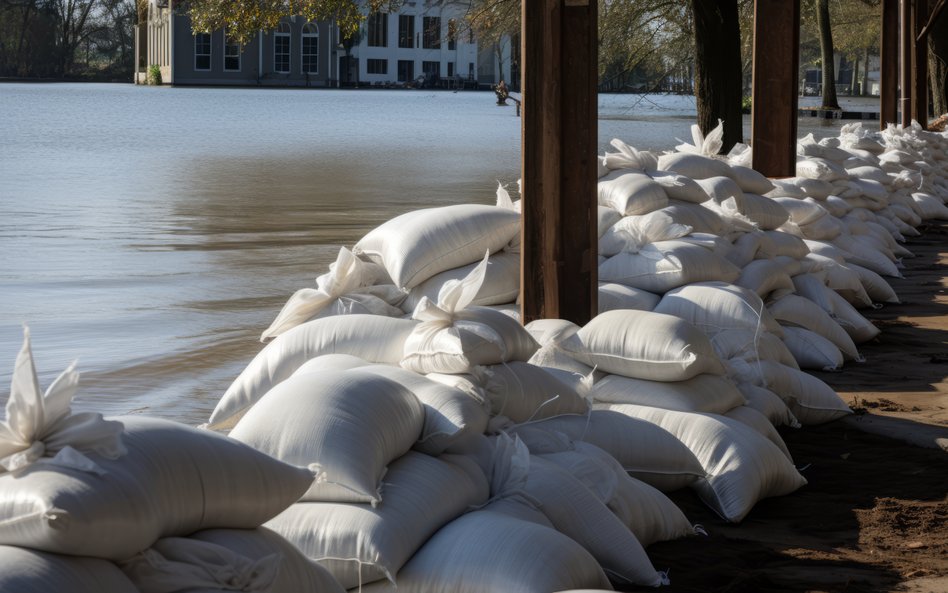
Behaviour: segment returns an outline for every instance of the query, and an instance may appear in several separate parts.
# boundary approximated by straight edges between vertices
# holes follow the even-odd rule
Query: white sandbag
[[[692,227],[675,223],[667,213],[656,211],[647,214],[627,216],[619,221],[600,238],[599,245],[599,253],[608,256],[624,251],[636,253],[651,243],[680,238],[692,232]]]
[[[246,411],[270,389],[288,377],[305,362],[320,355],[335,353],[351,354],[373,363],[396,364],[401,360],[405,341],[417,323],[417,321],[368,315],[349,315],[316,320],[302,324],[279,336],[265,347],[247,366],[228,388],[211,414],[208,424],[212,429],[224,429],[232,427]]]
[[[741,383],[737,386],[747,400],[746,406],[754,409],[766,418],[773,426],[788,426],[796,429],[801,426],[786,404],[778,395],[766,388],[750,383]]]
[[[285,464],[231,438],[164,420],[133,416],[116,418],[126,427],[122,439],[127,453],[113,460],[87,452],[85,469],[60,465],[55,459],[0,476],[0,544],[28,547],[52,552],[120,560],[146,549],[161,537],[184,535],[206,528],[255,528],[299,498],[313,482],[312,472]]]
[[[948,208],[941,199],[928,193],[917,192],[910,195],[915,203],[920,216],[924,220],[938,219],[943,220],[948,220]]]
[[[139,589],[129,580],[115,564],[101,559],[76,556],[67,556],[10,546],[0,546],[0,591],[12,593],[140,593]]]
[[[654,171],[657,167],[657,157],[653,152],[639,150],[627,144],[623,141],[614,137],[610,142],[611,146],[617,149],[617,152],[606,152],[603,157],[603,161],[606,167],[610,169],[634,169],[640,171]]]
[[[665,190],[667,197],[672,200],[679,200],[694,203],[701,203],[706,201],[711,198],[696,181],[687,176],[672,172],[662,171],[649,171],[648,175]]]
[[[563,533],[581,545],[593,555],[613,582],[650,586],[669,584],[666,575],[655,570],[640,543],[628,528],[587,488],[567,471],[557,465],[538,456],[532,456],[526,482],[523,486],[523,492],[538,503],[539,508],[559,532]]]
[[[864,289],[873,302],[890,303],[899,303],[900,301],[897,295],[888,282],[878,274],[868,269],[858,265],[850,263],[846,266],[857,274]]]
[[[629,528],[644,547],[656,542],[676,539],[694,534],[695,530],[680,509],[659,490],[628,475],[619,463],[607,452],[593,445],[581,441],[573,443],[573,449],[556,453],[545,454],[540,456],[560,466],[581,482]]]
[[[622,465],[623,469],[632,476],[649,484],[664,492],[670,492],[689,485],[705,474],[694,454],[669,432],[648,422],[607,410],[593,410],[586,416],[563,416],[517,426],[508,431],[518,436],[534,454],[554,453],[569,448],[568,440],[586,442],[605,450]],[[564,447],[562,439],[564,435],[567,440]]]
[[[615,283],[606,283],[600,282],[598,286],[598,313],[619,309],[633,309],[647,311],[651,311],[660,300],[659,296],[647,291]]]
[[[662,171],[670,171],[698,180],[716,176],[730,177],[733,173],[731,168],[726,162],[697,154],[679,152],[659,155],[658,164],[658,169]]]
[[[301,500],[310,501],[359,502],[381,502],[379,483],[389,462],[407,452],[421,436],[426,414],[417,397],[403,385],[360,368],[345,371],[296,375],[274,387],[247,412],[230,433],[232,437],[278,459],[315,470],[318,475]]]
[[[598,237],[602,237],[604,233],[623,217],[621,214],[612,208],[605,206],[598,206],[598,214],[597,221]]]
[[[759,365],[767,388],[776,393],[784,400],[800,423],[804,425],[820,424],[840,418],[851,413],[850,409],[832,389],[821,380],[802,371],[797,370],[772,362],[764,361]]]
[[[801,327],[816,333],[832,342],[843,354],[847,360],[863,361],[852,339],[840,325],[831,317],[829,313],[811,300],[798,295],[787,295],[769,304],[768,309],[773,316],[783,326],[791,325]]]
[[[516,300],[520,290],[520,253],[501,251],[490,256],[482,285],[470,304],[476,306],[485,306],[511,303]],[[404,313],[412,313],[424,296],[436,303],[441,289],[449,280],[459,281],[468,276],[480,262],[445,271],[435,275],[411,289],[404,301],[399,305]]]
[[[693,284],[668,292],[655,308],[653,312],[671,315],[687,321],[707,336],[712,336],[718,332],[731,329],[767,330],[780,336],[781,328],[768,312],[759,296],[749,289],[725,283],[715,282]]]
[[[728,418],[739,421],[753,429],[766,438],[778,448],[792,463],[793,461],[792,456],[782,438],[768,418],[754,408],[745,405],[736,407],[724,414]]]
[[[834,260],[816,253],[811,253],[806,256],[806,261],[813,264],[811,271],[822,270],[825,274],[825,283],[827,287],[841,296],[848,302],[860,307],[872,307],[872,301],[863,287],[858,273],[851,269],[848,264],[841,264]]]
[[[773,257],[776,251],[776,247],[767,235],[761,232],[752,232],[748,233],[742,233],[735,238],[731,249],[725,257],[732,263],[739,268],[743,268],[746,264],[756,259],[768,259]]]
[[[398,383],[413,393],[424,406],[424,425],[421,436],[413,446],[415,450],[431,455],[437,455],[463,445],[465,441],[484,432],[489,421],[489,404],[484,398],[473,395],[470,390],[449,385],[401,368],[384,365],[372,365],[361,368],[366,372],[375,374]]]
[[[706,477],[692,484],[700,498],[721,517],[730,522],[739,522],[748,514],[756,502],[764,498],[788,494],[805,485],[806,481],[782,452],[766,438],[741,422],[719,415],[686,413],[638,406],[625,406],[622,413],[654,423],[669,431],[685,444],[698,458],[706,472]]]
[[[291,376],[300,375],[308,373],[349,370],[354,368],[367,367],[373,364],[356,356],[345,354],[330,354],[314,357],[299,367]]]
[[[486,251],[493,253],[500,250],[518,234],[520,226],[520,214],[512,210],[493,206],[473,204],[463,204],[416,210],[397,216],[371,231],[352,248],[356,255],[367,257],[385,267],[396,286],[407,290],[438,273],[479,261]]]
[[[502,591],[512,593],[538,593],[577,588],[611,589],[608,579],[594,558],[579,544],[554,529],[492,511],[480,510],[461,516],[438,531],[411,559],[396,576],[396,584],[381,580],[361,588],[363,593],[484,593]]]
[[[755,194],[765,194],[773,190],[775,187],[772,181],[762,174],[752,168],[739,165],[731,165],[731,177],[736,181],[743,191]]]
[[[283,307],[269,327],[262,334],[261,341],[265,341],[278,335],[311,319],[342,314],[371,314],[397,316],[401,314],[401,310],[373,294],[354,295],[367,287],[388,282],[387,272],[377,264],[362,261],[346,248],[341,248],[335,262],[331,264],[329,272],[316,278],[317,289],[306,288],[296,291]]]
[[[842,166],[826,159],[815,157],[812,157],[800,160],[796,163],[796,174],[801,177],[831,182],[836,180],[848,178],[848,174]]]
[[[825,257],[842,264],[847,264],[847,258],[851,257],[851,254],[834,244],[823,241],[818,241],[806,239],[803,241],[811,253]]]
[[[606,372],[631,377],[661,381],[681,381],[702,373],[723,374],[723,368],[706,336],[688,322],[670,315],[632,310],[618,310],[604,313],[594,318],[578,332],[561,343],[560,348],[575,359]]]
[[[763,299],[772,298],[777,298],[794,291],[793,282],[781,264],[773,260],[763,259],[758,259],[750,262],[742,268],[740,276],[735,280],[734,284],[751,290]]]
[[[859,179],[869,179],[887,185],[891,183],[891,181],[887,173],[880,168],[875,166],[871,166],[861,165],[863,166],[846,167],[848,173],[853,177]]]
[[[450,281],[443,286],[439,294],[437,304],[423,297],[413,314],[413,318],[421,322],[414,327],[404,344],[404,355],[400,363],[402,367],[421,374],[436,373],[468,373],[474,366],[528,360],[539,347],[517,319],[490,308],[469,306],[483,283],[489,259],[487,255],[464,279]]]
[[[789,220],[798,225],[804,225],[812,223],[828,215],[827,210],[817,202],[811,199],[802,199],[783,197],[771,198],[788,212],[790,216]]]
[[[602,206],[607,206],[617,211],[624,216],[649,213],[664,207],[668,204],[668,198],[661,186],[644,173],[627,170],[618,170],[598,180],[598,203]]]
[[[883,276],[901,278],[902,276],[892,259],[880,251],[876,245],[867,242],[858,236],[842,234],[830,242],[848,253],[847,262],[854,263],[869,269]]]
[[[506,364],[484,367],[483,372],[486,377],[482,384],[489,400],[492,415],[502,415],[517,423],[546,418],[567,414],[584,414],[589,410],[589,405],[584,396],[568,383],[561,380],[553,371],[522,362],[512,362]]]
[[[267,523],[269,527],[290,541],[306,556],[322,565],[347,589],[382,579],[394,580],[397,572],[425,542],[440,528],[462,514],[468,507],[484,503],[490,494],[487,479],[474,461],[462,456],[433,457],[420,453],[410,452],[392,463],[383,483],[384,502],[376,507],[363,504],[321,503],[298,502]]]
[[[186,537],[163,538],[147,550],[121,562],[121,568],[142,593],[167,593],[181,591],[203,592],[233,590],[263,593],[285,591],[325,591],[329,593],[341,593],[346,590],[327,570],[309,560],[289,542],[269,529],[259,528],[252,530],[215,529],[201,531]]]
[[[599,266],[599,281],[617,283],[659,294],[686,284],[709,281],[732,281],[738,277],[740,273],[736,267],[725,259],[702,247],[678,240],[656,242],[645,247],[637,253],[621,252],[611,257]]]
[[[767,331],[759,331],[755,329],[731,329],[716,333],[711,340],[712,344],[722,361],[728,366],[733,359],[743,360],[751,364],[758,360],[772,360],[796,368],[796,361],[780,337]]]
[[[788,256],[794,259],[801,259],[810,251],[806,244],[802,238],[790,234],[774,230],[769,230],[764,233],[771,241],[775,247],[774,256]]]
[[[826,215],[806,224],[799,224],[798,227],[806,239],[819,240],[832,240],[845,232],[845,227],[834,217],[827,212]]]
[[[788,221],[790,216],[789,212],[780,204],[772,199],[753,193],[745,192],[741,212],[743,214],[757,225],[761,230],[771,230],[776,229]]]
[[[849,204],[846,200],[837,196],[830,195],[822,203],[822,204],[830,214],[839,218],[844,216],[853,209],[853,206]]]
[[[660,210],[670,216],[674,222],[692,227],[695,232],[701,232],[716,235],[724,235],[729,229],[727,224],[717,212],[705,207],[700,203],[694,203],[677,200],[670,200],[670,205]]]
[[[608,404],[633,404],[680,411],[722,413],[745,403],[744,397],[733,383],[726,378],[715,375],[701,374],[685,381],[671,382],[661,382],[630,378],[617,375],[608,375],[594,384],[592,394],[596,409],[610,409]]]
[[[831,315],[833,314],[833,306],[831,298],[832,291],[826,285],[826,272],[822,270],[812,270],[811,272],[800,274],[793,277],[795,291],[798,295],[807,299],[818,305],[822,309]]]
[[[827,295],[832,305],[832,316],[856,344],[864,343],[876,337],[881,331],[870,321],[862,315],[848,302],[835,292],[831,291]]]
[[[544,347],[549,345],[558,343],[580,330],[582,328],[571,321],[559,319],[537,319],[527,324],[525,328],[531,335],[539,345]]]
[[[723,204],[728,200],[734,201],[740,211],[743,204],[743,191],[735,180],[728,176],[716,176],[697,180],[698,185],[710,196],[712,200],[719,204]]]
[[[816,333],[801,327],[786,326],[784,330],[784,342],[793,354],[800,368],[827,371],[842,370],[844,359],[842,353],[831,341]]]
[[[693,245],[704,247],[716,255],[726,259],[733,248],[733,246],[728,238],[707,233],[697,232],[691,232],[691,233],[678,239],[683,242],[689,243]]]

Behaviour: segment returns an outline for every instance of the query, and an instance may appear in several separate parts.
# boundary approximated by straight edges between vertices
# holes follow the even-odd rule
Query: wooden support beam
[[[752,109],[752,130],[753,168],[769,177],[785,177],[795,175],[797,133],[800,0],[755,0]]]
[[[910,126],[912,118],[913,61],[915,36],[913,35],[914,25],[912,6],[912,0],[901,0],[900,9],[900,27],[901,31],[900,42],[901,57],[900,62],[900,102],[901,124],[905,127]]]
[[[597,314],[598,278],[597,193],[597,7],[597,0],[523,0],[522,9],[522,242],[521,279],[523,324],[539,318],[560,318],[583,324]]]
[[[883,0],[880,48],[881,48],[880,65],[880,129],[885,129],[888,124],[897,122],[898,112],[898,87],[899,81],[898,72],[899,50],[899,0]]]
[[[928,0],[915,0],[913,13],[913,72],[913,107],[912,112],[913,118],[927,128],[929,107],[928,94],[928,51],[927,38],[918,41],[917,32],[927,24],[929,15]]]

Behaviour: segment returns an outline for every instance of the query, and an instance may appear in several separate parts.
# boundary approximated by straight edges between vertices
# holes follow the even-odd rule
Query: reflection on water
[[[341,245],[350,245],[369,229],[401,213],[419,208],[466,202],[492,203],[497,180],[513,184],[519,175],[520,125],[511,108],[496,108],[491,93],[398,91],[315,91],[276,89],[168,89],[123,85],[0,85],[0,316],[0,400],[5,399],[23,322],[31,325],[41,385],[45,386],[75,357],[83,374],[76,407],[115,413],[142,411],[191,423],[203,422],[229,382],[261,347],[257,339],[290,294],[324,272]],[[640,148],[668,149],[689,136],[693,106],[675,96],[632,107],[629,95],[601,98],[600,151],[616,136]]]

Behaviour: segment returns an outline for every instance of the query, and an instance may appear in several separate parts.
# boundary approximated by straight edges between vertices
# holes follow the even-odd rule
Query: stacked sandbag
[[[281,547],[292,553],[291,545],[274,535],[252,553],[238,547],[186,552],[179,559],[193,568],[169,568],[152,550],[171,538],[190,550],[202,546],[186,539],[194,533],[209,529],[229,533],[255,529],[299,498],[313,482],[313,472],[281,462],[229,437],[163,420],[129,416],[106,420],[94,413],[71,414],[70,405],[79,376],[70,366],[43,395],[39,391],[27,334],[18,357],[5,421],[0,426],[0,582],[6,591],[150,591],[167,585],[170,574],[181,587],[161,590],[212,590],[238,584],[253,584],[258,591],[300,590],[316,585],[327,591],[343,589],[327,574],[301,560],[296,571],[288,567],[294,562],[272,554]],[[227,581],[187,580],[211,566],[216,576],[229,575]],[[142,570],[124,574],[114,563],[140,566]],[[277,573],[283,571],[279,586],[273,589]]]

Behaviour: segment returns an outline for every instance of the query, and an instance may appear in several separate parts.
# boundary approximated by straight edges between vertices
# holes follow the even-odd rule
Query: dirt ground
[[[709,535],[652,545],[647,551],[657,569],[670,569],[670,592],[883,592],[948,592],[948,341],[948,224],[930,224],[921,229],[923,236],[909,239],[907,246],[917,257],[905,260],[905,278],[889,281],[904,302],[864,313],[883,330],[878,338],[859,347],[867,362],[849,363],[841,373],[818,373],[857,411],[853,416],[821,426],[780,431],[809,484],[792,495],[761,501],[740,525],[725,524],[687,490],[672,495],[692,521],[703,524]]]

